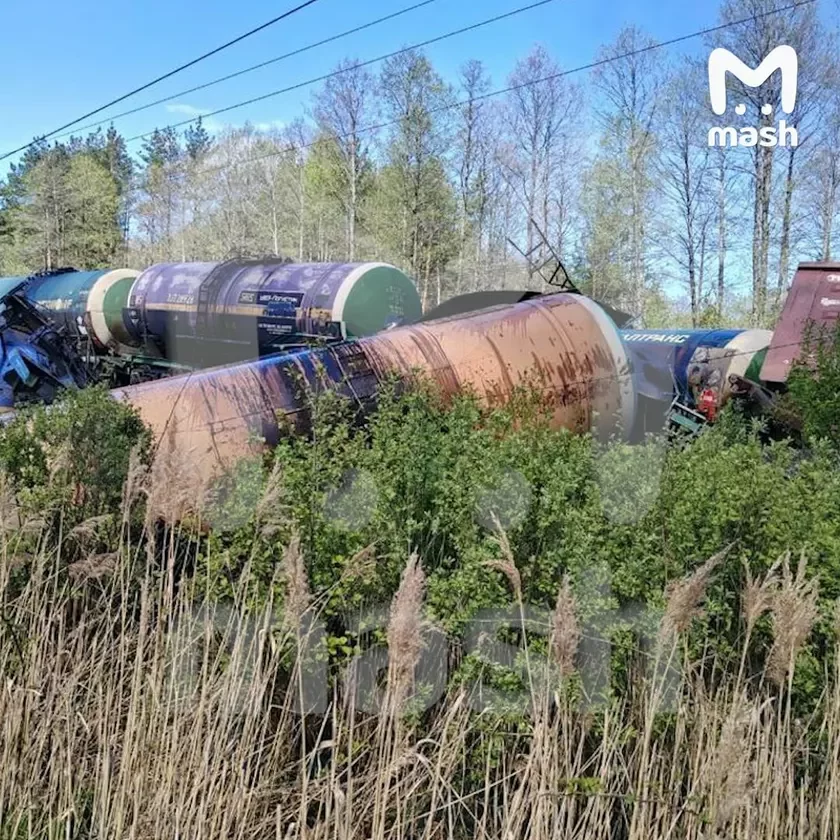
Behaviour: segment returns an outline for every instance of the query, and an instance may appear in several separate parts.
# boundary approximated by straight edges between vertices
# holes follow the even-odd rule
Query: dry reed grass
[[[131,586],[119,569],[138,553],[130,544],[109,560],[110,577],[88,590],[79,590],[98,562],[82,570],[69,588],[62,580],[55,552],[31,555],[28,581],[20,592],[11,586],[13,552],[4,538],[0,562],[0,838],[139,838],[362,840],[485,840],[629,838],[635,840],[794,838],[825,840],[840,835],[840,675],[835,664],[815,719],[801,724],[791,718],[784,688],[814,617],[815,585],[805,577],[804,562],[792,572],[787,559],[760,584],[748,578],[744,594],[745,625],[752,629],[759,615],[770,609],[777,638],[761,685],[721,673],[711,688],[689,661],[681,672],[675,709],[661,719],[656,688],[633,696],[640,709],[619,703],[603,708],[594,729],[592,713],[546,697],[525,731],[513,735],[482,713],[471,711],[466,695],[456,687],[416,725],[400,716],[421,650],[425,579],[420,558],[410,556],[390,612],[387,705],[395,714],[373,718],[354,709],[349,699],[333,689],[324,715],[303,719],[293,713],[296,700],[281,676],[288,672],[287,649],[278,643],[272,603],[256,611],[238,596],[229,610],[205,601],[192,588],[167,585],[150,565]],[[575,600],[567,579],[558,593],[551,639],[552,655],[566,676],[573,673],[580,635]],[[698,609],[718,556],[672,588],[664,625],[670,635],[684,632]],[[300,544],[294,540],[286,552],[283,570],[289,597],[286,609],[295,628],[312,605]],[[497,564],[519,598],[522,580],[500,533],[503,558]],[[72,608],[83,591],[85,610]]]
[[[575,658],[581,638],[581,632],[578,621],[576,605],[568,575],[566,575],[558,592],[552,620],[550,643],[552,656],[561,676],[570,676],[574,670]]]
[[[789,553],[784,556],[781,567],[782,573],[778,586],[772,596],[770,606],[773,626],[774,642],[768,661],[768,676],[781,687],[791,675],[796,657],[810,633],[817,615],[818,582],[816,578],[806,579],[806,559],[803,551],[795,572],[791,570]]]

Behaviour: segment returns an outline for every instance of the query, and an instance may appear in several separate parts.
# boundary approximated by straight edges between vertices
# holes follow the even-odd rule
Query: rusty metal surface
[[[589,431],[597,412],[604,423],[612,423],[613,414],[622,411],[624,397],[616,353],[623,359],[623,349],[614,347],[613,339],[620,342],[617,331],[606,319],[601,323],[590,300],[568,294],[557,294],[508,306],[495,307],[469,316],[453,317],[388,332],[362,342],[377,373],[396,371],[406,376],[415,368],[433,379],[445,393],[453,394],[470,387],[491,406],[503,405],[517,386],[534,384],[553,399],[555,425],[578,431]]]
[[[164,451],[187,456],[196,472],[208,477],[240,458],[259,455],[262,440],[270,445],[278,439],[278,414],[305,428],[306,420],[301,382],[313,388],[327,386],[367,404],[384,377],[394,373],[406,378],[421,372],[450,396],[469,388],[490,406],[504,406],[518,386],[536,384],[554,406],[554,425],[584,432],[596,427],[615,429],[615,414],[620,414],[626,429],[632,425],[633,391],[620,338],[608,317],[594,304],[581,296],[558,294],[539,299],[428,323],[403,327],[343,345],[305,351],[134,386],[113,392],[116,398],[131,401],[152,428]]]
[[[803,334],[809,322],[813,322],[818,334],[823,329],[833,330],[837,328],[837,321],[840,316],[840,263],[801,263],[797,270],[760,373],[760,380],[771,383],[784,383],[787,379],[792,365],[800,359]]]

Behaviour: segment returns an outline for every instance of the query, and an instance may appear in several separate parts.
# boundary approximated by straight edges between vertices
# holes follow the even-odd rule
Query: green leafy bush
[[[758,575],[786,551],[806,551],[811,569],[820,576],[825,604],[840,594],[840,523],[834,513],[840,493],[840,475],[830,448],[817,445],[805,454],[784,443],[763,444],[758,428],[731,411],[687,449],[670,449],[654,438],[643,451],[615,442],[608,445],[552,427],[528,393],[506,409],[486,410],[469,394],[445,404],[432,389],[422,388],[401,396],[386,389],[369,421],[359,427],[348,402],[332,393],[314,402],[312,436],[283,441],[271,459],[271,512],[276,524],[266,532],[265,511],[238,529],[210,536],[209,571],[227,593],[233,591],[237,572],[243,569],[282,600],[284,583],[276,568],[293,533],[299,533],[313,598],[320,600],[334,650],[353,649],[354,613],[388,606],[410,551],[418,552],[427,575],[427,616],[452,637],[459,636],[479,611],[510,606],[513,597],[510,583],[494,565],[502,556],[496,527],[502,526],[521,580],[522,600],[535,608],[551,610],[564,574],[573,581],[583,623],[595,634],[618,638],[629,629],[627,615],[659,608],[663,589],[727,546],[733,546],[715,576],[697,634],[697,644],[712,646],[721,657],[734,656],[741,627],[739,598],[744,562]]]
[[[60,401],[49,407],[41,406],[20,410],[12,421],[0,428],[0,466],[10,482],[20,513],[62,518],[65,527],[71,527],[93,517],[119,513],[124,485],[133,451],[139,464],[149,460],[151,435],[131,405],[113,400],[104,388],[97,387],[66,394]]]
[[[565,575],[572,580],[582,623],[590,634],[622,640],[640,613],[660,609],[664,588],[728,545],[731,549],[715,575],[697,631],[697,644],[712,646],[719,657],[734,656],[741,627],[739,595],[745,562],[755,575],[767,570],[785,552],[806,553],[810,569],[819,576],[825,612],[840,592],[840,522],[835,515],[840,479],[833,442],[815,438],[807,451],[782,442],[764,443],[759,428],[730,410],[688,448],[670,449],[654,437],[641,449],[552,428],[536,394],[523,390],[508,407],[488,409],[469,393],[446,402],[433,388],[420,386],[405,394],[392,385],[382,389],[376,408],[363,424],[348,400],[331,392],[313,399],[311,435],[285,437],[263,464],[248,462],[227,478],[208,534],[178,531],[191,564],[216,598],[231,598],[247,576],[252,600],[282,603],[286,590],[283,568],[285,548],[298,536],[311,598],[327,626],[326,648],[333,659],[351,655],[362,643],[358,615],[387,610],[410,552],[418,552],[426,575],[426,616],[453,639],[460,636],[481,611],[509,608],[517,595],[530,607],[550,611]],[[0,459],[21,510],[48,516],[66,528],[104,514],[119,522],[122,489],[133,450],[148,459],[149,435],[134,412],[97,389],[73,394],[55,407],[24,412],[0,432]],[[515,590],[498,561],[513,561],[518,577]],[[826,648],[818,631],[811,653],[818,664]],[[754,642],[758,647],[769,631],[759,626]],[[374,627],[363,634],[373,639],[379,631]]]
[[[834,330],[832,334],[814,332],[813,327],[806,331],[803,342],[802,359],[810,360],[810,364],[801,363],[793,366],[788,383],[790,397],[802,422],[803,432],[807,441],[828,440],[836,450],[840,450],[840,330]]]

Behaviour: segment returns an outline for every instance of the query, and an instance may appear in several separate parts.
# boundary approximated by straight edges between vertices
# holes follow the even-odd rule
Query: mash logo
[[[792,113],[796,104],[798,73],[798,57],[792,46],[780,45],[775,48],[753,69],[726,48],[716,48],[710,55],[708,65],[709,88],[712,111],[721,117],[727,110],[727,74],[732,74],[748,87],[758,88],[777,71],[781,73],[781,110],[787,114]],[[745,126],[738,129],[733,126],[718,126],[708,129],[708,146],[737,146],[752,147],[759,145],[764,147],[787,146],[794,147],[798,145],[798,132],[794,126],[789,126],[783,118],[777,125]],[[773,104],[766,103],[761,106],[761,115],[770,116],[773,111]],[[735,108],[736,115],[743,116],[747,109],[745,104],[739,103]]]

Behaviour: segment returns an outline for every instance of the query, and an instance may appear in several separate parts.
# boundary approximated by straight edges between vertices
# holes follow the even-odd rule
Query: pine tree
[[[81,268],[97,268],[113,266],[122,243],[121,230],[118,223],[120,199],[117,182],[99,156],[92,153],[78,153],[70,158],[65,180],[67,211],[64,234],[66,262]]]
[[[178,204],[181,190],[183,154],[178,134],[174,129],[168,127],[162,130],[156,129],[143,145],[139,156],[145,165],[140,181],[144,196],[138,203],[136,211],[140,228],[151,249],[149,259],[156,261],[168,257],[178,215]]]
[[[435,298],[440,296],[440,274],[457,247],[453,191],[446,174],[445,155],[451,144],[451,127],[443,121],[442,109],[452,102],[452,93],[424,55],[415,51],[408,51],[385,61],[380,80],[380,87],[387,119],[396,123],[387,146],[388,170],[385,181],[391,212],[390,236],[398,239],[394,244],[418,282],[425,304],[431,300],[431,283],[435,281]]]
[[[203,159],[212,147],[212,140],[209,134],[203,125],[202,119],[200,116],[195,124],[191,125],[186,129],[184,137],[184,151],[187,157],[191,162],[195,163]]]

